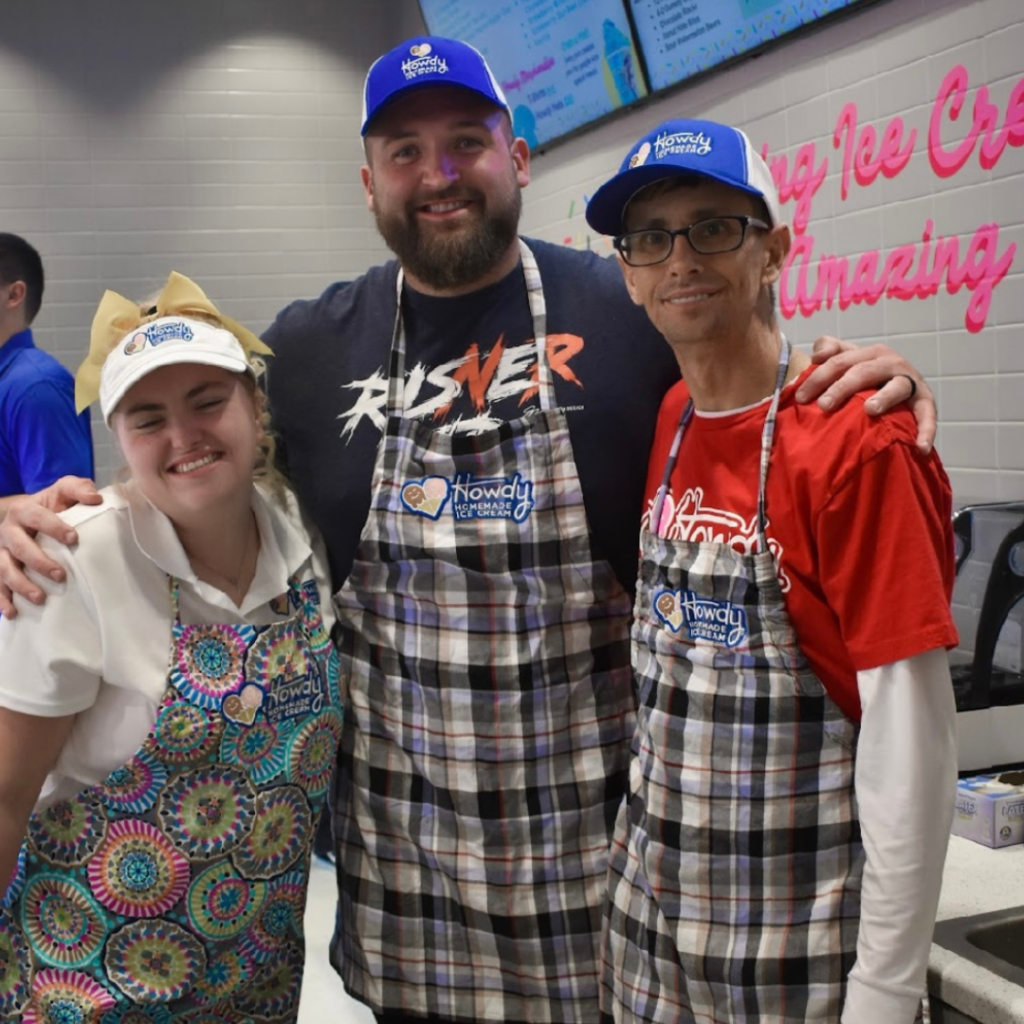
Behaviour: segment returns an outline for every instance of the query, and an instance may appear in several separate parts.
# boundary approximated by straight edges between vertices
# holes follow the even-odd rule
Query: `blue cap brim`
[[[614,236],[624,233],[623,219],[625,210],[631,200],[644,188],[659,181],[675,177],[706,178],[714,180],[763,199],[762,193],[754,188],[746,186],[727,176],[680,167],[665,163],[653,163],[632,168],[620,173],[600,187],[591,198],[586,208],[585,216],[588,223],[594,230],[604,235]]]
[[[511,115],[509,108],[496,101],[494,97],[471,86],[455,81],[441,81],[433,79],[421,81],[414,81],[391,92],[386,99],[379,103],[368,117],[366,122],[361,128],[360,134],[364,137],[371,131],[375,120],[397,101],[414,92],[429,88],[445,87],[453,89],[459,89],[472,94],[486,101],[494,106],[496,110],[503,111]]]

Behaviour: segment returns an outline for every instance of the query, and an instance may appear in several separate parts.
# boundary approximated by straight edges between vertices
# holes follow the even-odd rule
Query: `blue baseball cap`
[[[456,39],[434,36],[421,36],[407,40],[376,60],[368,71],[364,85],[361,135],[365,136],[372,121],[382,108],[408,91],[426,86],[447,85],[463,88],[475,93],[511,114],[505,95],[481,53],[471,45]]]
[[[782,222],[778,192],[767,164],[754,149],[745,133],[733,127],[706,120],[677,119],[664,122],[637,142],[627,154],[617,174],[595,192],[586,207],[586,220],[591,227],[602,234],[617,235],[623,231],[623,218],[627,206],[640,190],[657,181],[676,176],[696,175],[710,178],[762,198],[767,206],[772,227]]]

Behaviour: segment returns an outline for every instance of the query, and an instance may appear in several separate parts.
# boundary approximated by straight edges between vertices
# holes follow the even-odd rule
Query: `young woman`
[[[46,584],[51,599],[0,625],[0,879],[11,879],[0,909],[0,1019],[100,1023],[294,1019],[303,965],[302,922],[312,838],[334,763],[342,715],[336,658],[328,638],[329,601],[322,562],[282,481],[274,479],[256,369],[265,345],[218,311],[192,282],[174,273],[150,314],[108,291],[94,319],[90,352],[76,379],[80,406],[97,399],[128,465],[129,481],[104,491],[102,505],[77,507],[64,516],[79,534],[77,547],[48,546],[67,571],[66,584]]]

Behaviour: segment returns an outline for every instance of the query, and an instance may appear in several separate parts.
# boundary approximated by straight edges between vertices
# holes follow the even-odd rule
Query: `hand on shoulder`
[[[820,367],[802,383],[796,394],[796,400],[802,404],[816,400],[822,409],[829,411],[844,405],[854,394],[865,389],[878,388],[877,393],[864,404],[868,415],[877,416],[906,403],[917,422],[916,445],[922,454],[928,454],[933,446],[937,425],[937,410],[933,393],[921,375],[910,362],[887,345],[877,344],[862,347],[824,335],[815,341],[812,359]]]
[[[37,534],[43,534],[66,546],[77,542],[77,533],[59,514],[78,504],[96,505],[103,500],[92,481],[74,477],[63,477],[44,490],[21,498],[12,504],[0,527],[0,614],[8,618],[17,617],[14,594],[37,605],[45,601],[44,591],[25,574],[25,567],[56,582],[65,580],[65,570],[60,564],[46,555],[37,540]]]

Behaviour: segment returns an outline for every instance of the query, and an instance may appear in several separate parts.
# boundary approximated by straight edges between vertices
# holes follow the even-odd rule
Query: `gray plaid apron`
[[[339,650],[351,684],[339,763],[336,828],[341,905],[332,956],[349,990],[376,1009],[473,1020],[594,1021],[598,1015],[598,950],[611,828],[623,794],[635,714],[628,645],[630,602],[607,562],[594,558],[565,416],[557,410],[546,349],[544,300],[534,257],[523,244],[522,260],[536,341],[539,409],[480,433],[444,434],[403,415],[404,347],[400,300],[389,384],[388,419],[373,478],[371,509],[351,573],[337,597]]]
[[[766,536],[765,488],[779,398],[788,363],[789,344],[784,342],[776,388],[763,429],[758,508],[758,553],[744,557],[725,544],[686,542],[660,538],[661,509],[693,403],[685,409],[651,518],[654,532],[644,532],[633,632],[633,653],[640,703],[627,798],[619,812],[612,846],[603,953],[602,1000],[616,1021],[777,1024],[816,1021],[838,1024],[847,975],[855,960],[863,857],[853,787],[856,728],[831,701],[800,650],[789,621]]]

